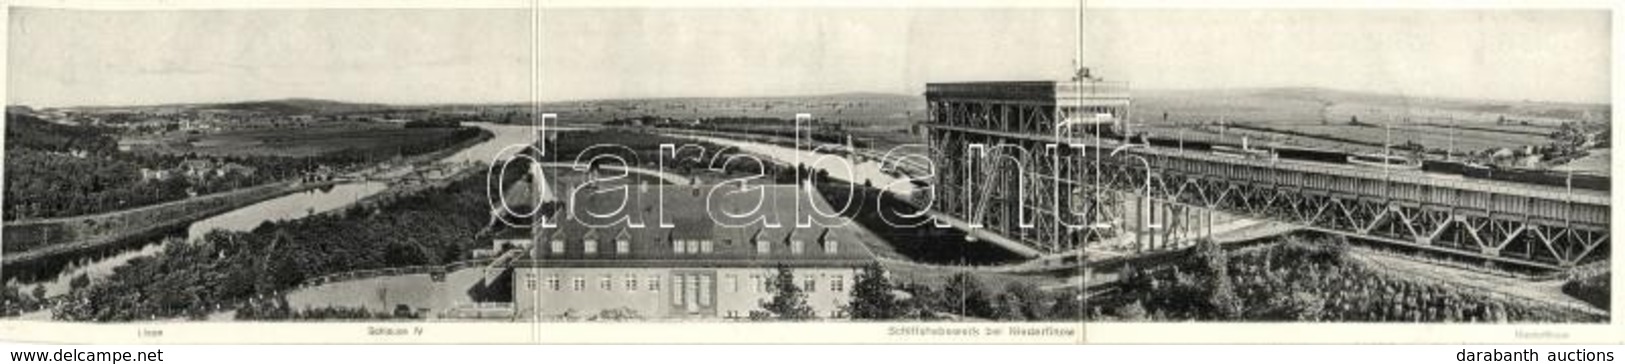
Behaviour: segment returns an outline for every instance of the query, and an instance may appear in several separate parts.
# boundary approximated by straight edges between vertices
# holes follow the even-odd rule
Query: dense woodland
[[[1440,282],[1396,276],[1354,258],[1345,243],[1328,240],[1307,241],[1291,237],[1276,245],[1228,253],[1205,241],[1187,252],[1179,263],[1152,269],[1129,270],[1115,293],[1101,301],[1102,319],[1172,321],[1193,320],[1216,321],[1335,321],[1358,322],[1596,322],[1608,319],[1604,316]]]
[[[177,176],[160,180],[143,180],[140,169],[172,169],[197,156],[118,152],[114,131],[105,128],[54,124],[26,114],[7,113],[5,163],[4,218],[8,220],[73,216],[115,211],[182,199],[194,194],[209,194],[293,178],[323,166],[338,168],[368,164],[401,155],[414,155],[437,151],[480,136],[482,132],[474,128],[465,128],[438,141],[384,150],[349,149],[317,157],[234,156],[207,158],[217,164],[234,163],[253,168],[253,173],[232,172],[206,178],[185,178]]]
[[[79,321],[121,321],[178,318],[200,319],[221,310],[263,307],[280,299],[280,295],[309,277],[354,270],[429,264],[441,264],[465,257],[489,219],[483,175],[477,174],[455,183],[391,201],[374,209],[356,207],[340,212],[283,222],[267,223],[248,233],[215,232],[195,244],[172,240],[160,254],[135,259],[104,280],[76,290],[54,303],[53,314],[57,319]],[[338,310],[294,313],[292,317],[306,318],[375,315]],[[22,293],[10,292],[6,298]]]
[[[1597,307],[1606,308],[1611,307],[1611,275],[1609,270],[1605,269],[1586,275],[1582,275],[1572,279],[1563,286],[1562,290],[1567,294],[1580,299]]]
[[[941,282],[892,282],[878,264],[864,269],[856,278],[847,314],[858,320],[932,320],[961,318],[1006,321],[1117,321],[1266,321],[1411,322],[1603,322],[1606,316],[1466,288],[1385,273],[1353,258],[1346,245],[1334,242],[1290,239],[1278,244],[1227,253],[1209,242],[1188,250],[1175,263],[1151,269],[1130,269],[1119,285],[1085,303],[1077,290],[1043,291],[1019,281],[1002,287],[989,285],[972,273],[959,273]],[[1607,273],[1573,281],[1568,288],[1593,294],[1581,298],[1606,305]]]

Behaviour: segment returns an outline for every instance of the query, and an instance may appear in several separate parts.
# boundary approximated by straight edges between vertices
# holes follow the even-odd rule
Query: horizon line
[[[34,109],[130,108],[145,108],[175,106],[198,106],[261,102],[292,101],[308,101],[331,102],[356,105],[375,105],[387,107],[462,106],[541,104],[557,103],[647,100],[716,99],[782,98],[804,98],[867,94],[910,97],[924,97],[923,93],[912,93],[893,91],[856,90],[827,93],[794,94],[720,95],[662,96],[595,97],[540,100],[463,101],[447,102],[415,102],[359,101],[351,99],[328,98],[301,96],[278,97],[219,101],[181,101],[135,104],[123,104],[39,106],[19,103],[7,102],[6,107],[28,107]],[[1612,107],[1612,101],[1582,101],[1527,98],[1523,99],[1481,98],[1446,95],[1414,94],[1361,90],[1319,86],[1245,86],[1220,88],[1208,87],[1185,88],[1181,87],[1130,88],[1132,96],[1132,89],[1154,92],[1170,91],[1179,92],[1301,89],[1355,93],[1411,99],[1425,99],[1511,103],[1549,103]],[[1004,80],[1000,81],[948,81],[939,83],[980,82],[1066,81],[1062,80]]]

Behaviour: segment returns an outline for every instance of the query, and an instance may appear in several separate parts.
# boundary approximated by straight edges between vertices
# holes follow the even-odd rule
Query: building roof
[[[1129,87],[1125,82],[1089,81],[998,81],[976,82],[927,83],[926,96],[930,100],[953,99],[995,100],[1067,103],[1087,101],[1111,101],[1126,102],[1129,98]]]
[[[797,216],[810,216],[813,208],[828,212],[834,211],[820,195],[807,193],[808,189],[792,185],[753,186],[747,191],[736,185],[648,186],[621,186],[574,188],[562,191],[569,211],[554,217],[557,227],[540,229],[530,259],[515,263],[521,266],[563,267],[771,267],[780,264],[795,267],[824,266],[858,266],[873,261],[873,256],[859,239],[861,233],[856,223],[844,218],[817,218],[806,227],[796,227]],[[584,244],[588,239],[596,241],[596,252],[588,254]],[[551,252],[554,240],[564,241],[563,253]],[[628,252],[617,253],[617,240],[627,240]],[[767,244],[768,253],[759,253],[757,243]],[[659,227],[659,216],[672,227]],[[641,222],[642,227],[630,226],[629,221]],[[799,254],[793,248],[798,242],[802,245]],[[682,241],[681,252],[677,251],[676,241]],[[610,215],[619,208],[627,212]],[[826,246],[832,244],[834,252],[827,251]]]

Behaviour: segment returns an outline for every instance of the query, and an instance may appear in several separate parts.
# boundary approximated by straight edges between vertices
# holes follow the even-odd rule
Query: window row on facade
[[[640,285],[639,275],[627,274],[620,278],[618,290],[614,275],[601,275],[597,277],[596,291],[613,291],[636,292],[642,289],[651,292],[657,292],[661,290],[662,277],[658,275],[649,275],[645,281],[646,285]],[[740,279],[739,275],[729,274],[724,276],[722,288],[731,293],[736,293],[748,290],[753,293],[766,293],[773,291],[771,274],[752,274],[748,276],[748,281]],[[589,277],[577,275],[569,277],[568,282],[562,275],[548,275],[545,279],[545,285],[549,291],[565,291],[567,282],[569,291],[585,291],[589,289]],[[703,291],[711,288],[710,275],[673,275],[672,280],[672,287],[685,287],[684,283],[700,285]],[[824,287],[833,292],[844,292],[846,287],[843,274],[826,276],[828,285]],[[799,282],[799,288],[805,292],[818,292],[820,277],[803,277]],[[527,289],[536,291],[538,282],[534,273],[528,273],[526,284]],[[682,292],[674,289],[675,301],[682,301]]]

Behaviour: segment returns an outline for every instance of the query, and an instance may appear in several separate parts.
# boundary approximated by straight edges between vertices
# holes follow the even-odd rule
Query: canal
[[[44,264],[35,267],[53,278],[18,285],[21,292],[32,292],[36,286],[44,286],[48,298],[58,296],[69,292],[69,281],[80,275],[88,275],[93,281],[114,274],[116,269],[139,257],[152,256],[162,251],[165,246],[182,240],[190,242],[200,239],[211,231],[220,230],[241,232],[251,230],[266,222],[292,220],[343,208],[388,189],[387,183],[370,181],[347,183],[285,195],[205,218],[188,225],[184,230],[177,229],[154,237],[144,237],[138,244],[125,244],[118,248],[82,253],[64,265],[52,268]],[[461,164],[476,162],[489,162],[510,145],[522,145],[534,139],[533,129],[528,126],[481,123],[467,123],[492,132],[493,138],[462,150],[439,161],[440,163]],[[509,155],[518,149],[506,149]],[[58,271],[53,275],[50,270]]]

